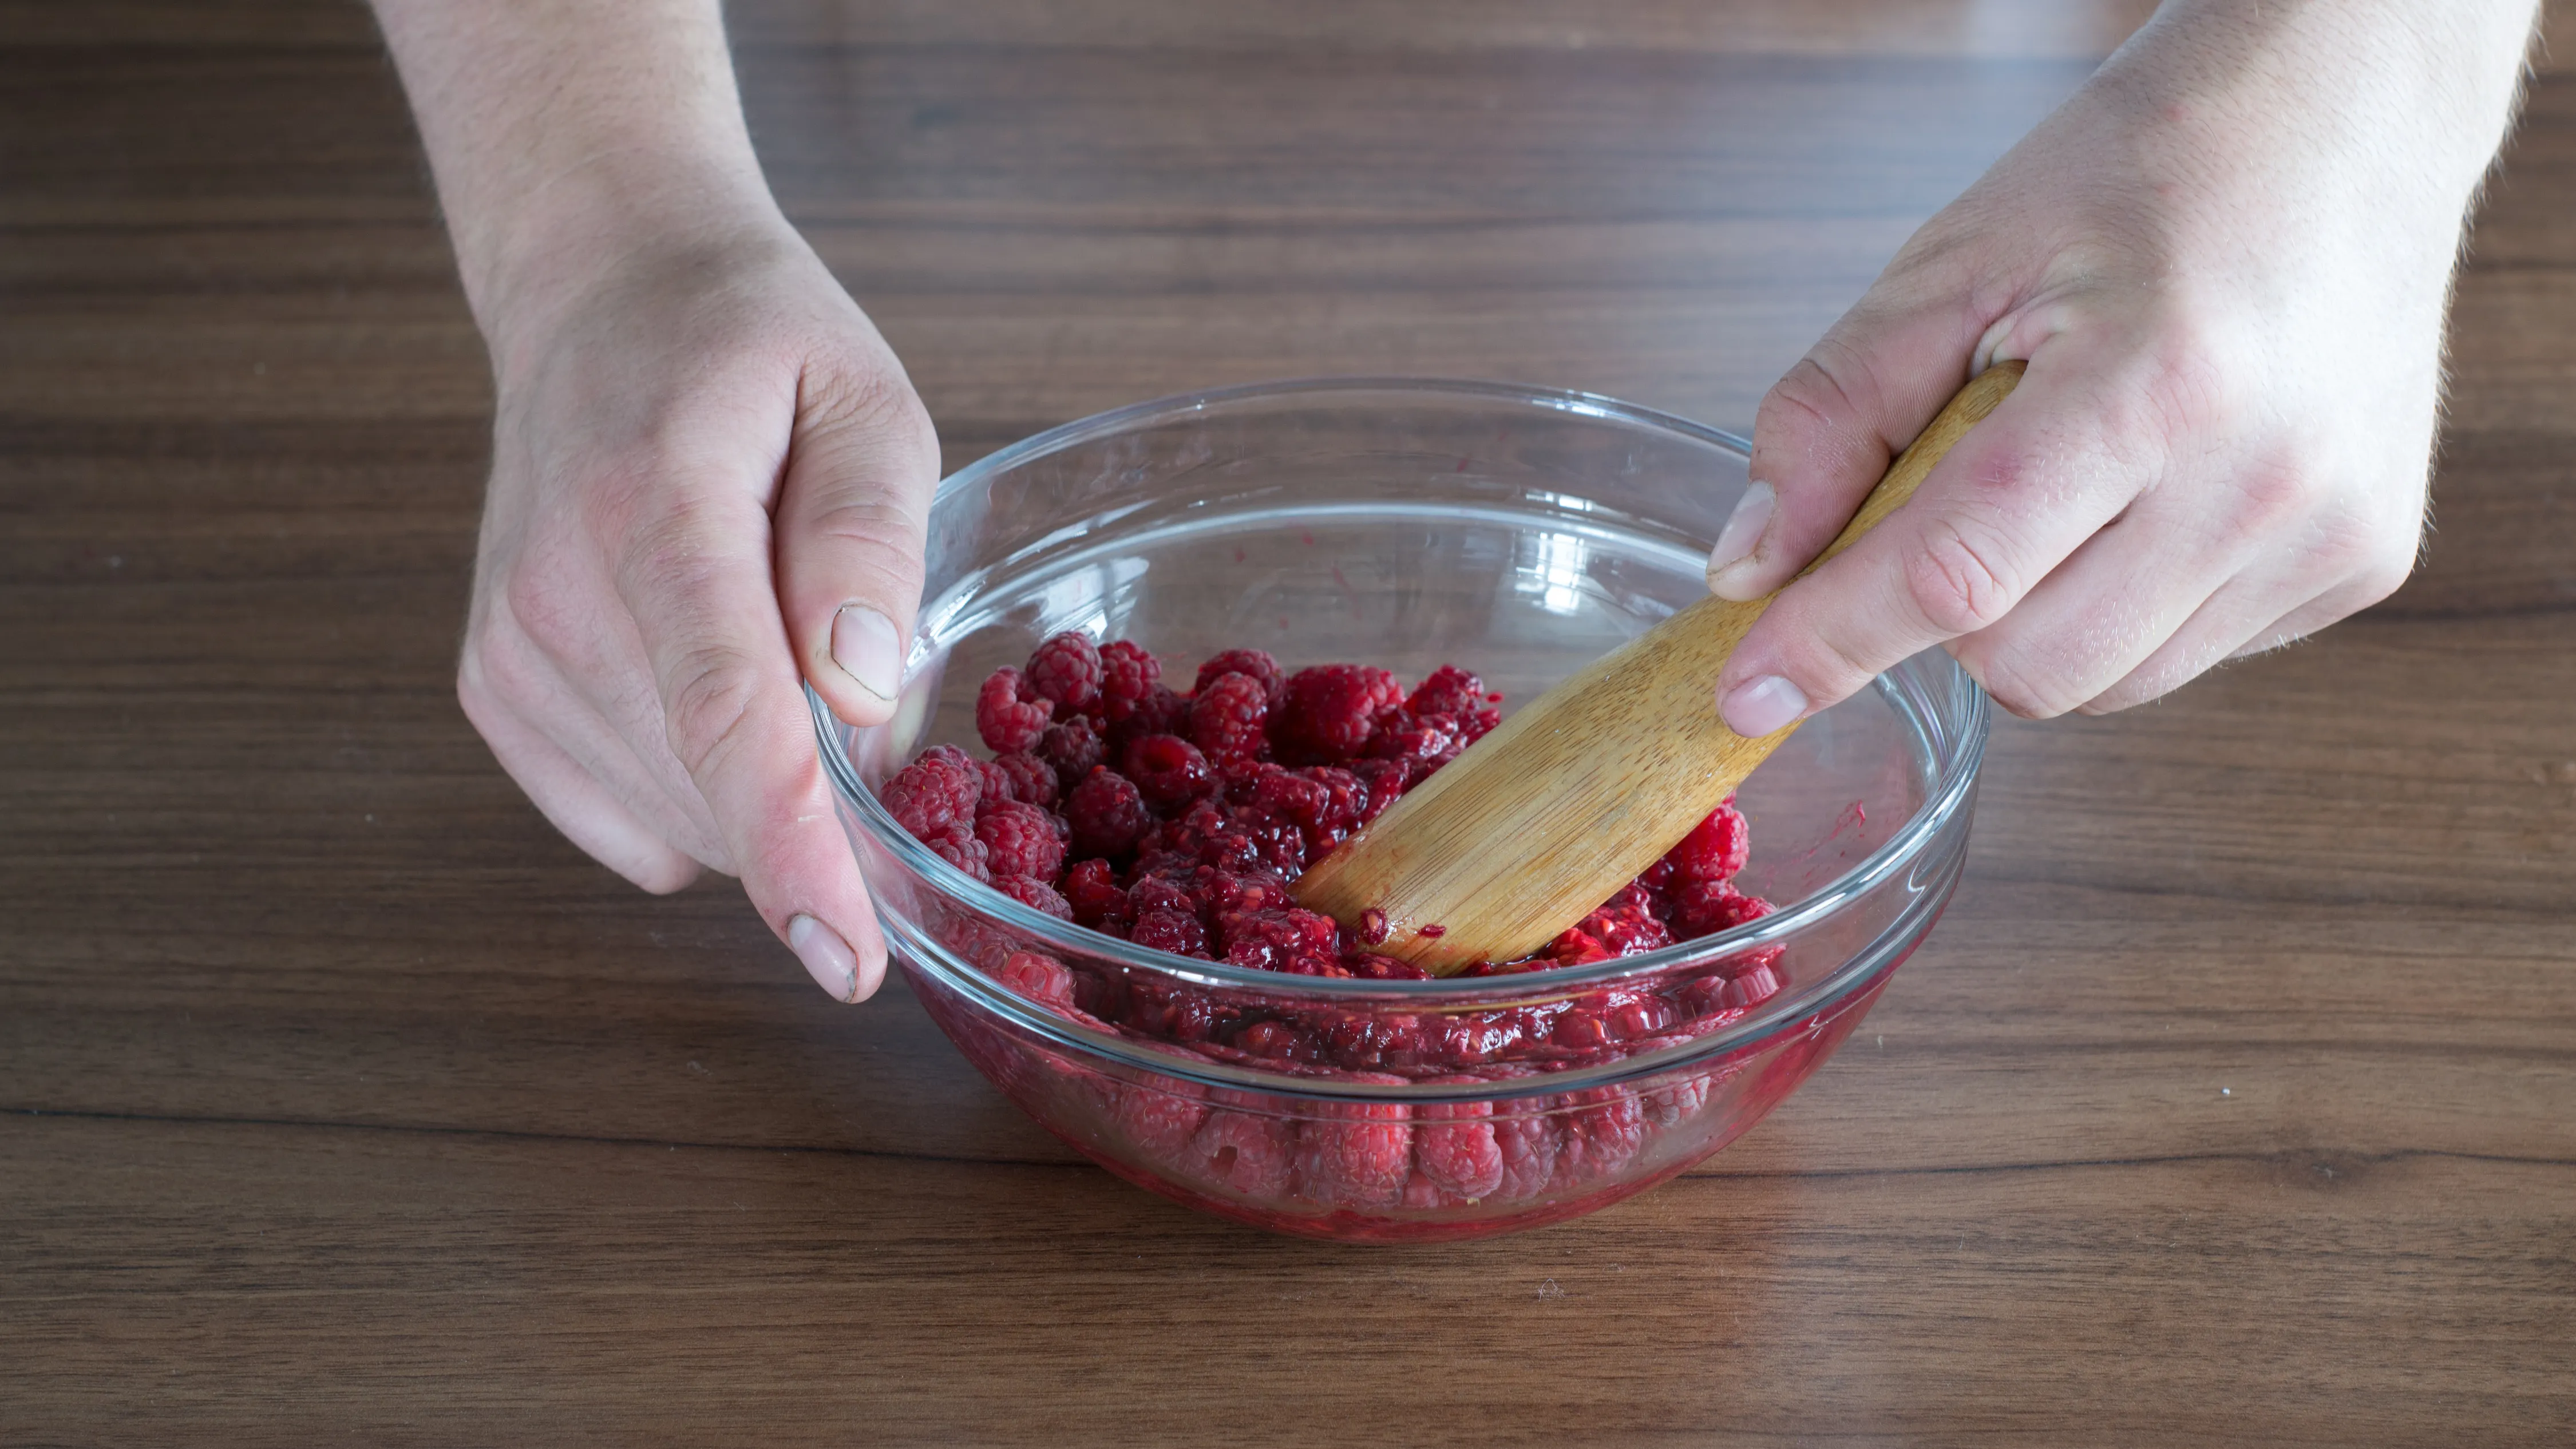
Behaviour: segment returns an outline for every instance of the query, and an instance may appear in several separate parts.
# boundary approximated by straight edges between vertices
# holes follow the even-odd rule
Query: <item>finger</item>
[[[927,510],[938,480],[939,450],[927,417],[899,372],[870,383],[810,372],[800,384],[799,428],[790,450],[776,514],[778,595],[806,678],[840,718],[857,726],[880,723],[891,717],[921,585]]]
[[[2075,549],[1996,624],[1950,642],[1950,652],[2000,705],[2024,718],[2049,718],[2087,705],[2144,666],[2237,577],[2262,543],[2241,521],[2192,508],[2179,500],[2189,491],[2169,488],[2146,494]]]
[[[2406,514],[2374,524],[2369,516],[2337,512],[2311,521],[2293,547],[2275,544],[2270,566],[2249,568],[2219,591],[2157,651],[2083,707],[2085,713],[2106,713],[2158,697],[2226,660],[2279,648],[2385,599],[2402,585],[2415,566],[2422,536],[2421,503],[2416,500]]]
[[[662,701],[668,746],[703,798],[756,909],[828,992],[843,1000],[864,999],[882,980],[885,952],[861,878],[836,819],[772,581],[767,479],[742,474],[730,448],[673,451],[673,475],[640,517],[616,566],[617,591],[636,622]],[[740,419],[721,424],[729,438]]]
[[[489,612],[470,633],[467,657],[498,698],[512,702],[523,720],[542,727],[552,741],[660,836],[707,867],[732,874],[734,865],[699,791],[666,745],[662,703],[650,674],[639,666],[646,652],[631,616],[600,604],[614,595],[614,581],[566,549],[536,564],[520,563],[488,600]]]
[[[537,732],[659,838],[707,868],[733,874],[732,861],[696,787],[662,743],[662,712],[649,677],[634,666],[644,653],[631,621],[621,614],[585,620],[582,627],[550,627],[542,638],[528,628],[528,605],[549,606],[537,595],[559,587],[560,580],[529,584],[524,574],[504,588],[466,648],[466,669],[502,708],[508,708],[524,727]]]
[[[2356,577],[2317,593],[2312,578],[2304,573],[2294,576],[2239,578],[2218,592],[2175,635],[2128,674],[2079,708],[2086,715],[2106,714],[2156,699],[2220,664],[2282,648],[2380,601],[2394,588],[2382,578]]]
[[[637,817],[578,762],[506,704],[484,676],[476,657],[469,651],[459,673],[458,696],[465,713],[509,775],[556,828],[582,850],[642,889],[658,894],[675,892],[695,880],[702,867]]]
[[[1730,657],[1717,686],[1721,713],[1739,735],[1767,735],[1854,693],[1878,673],[1924,648],[1990,627],[2127,504],[2142,486],[2125,440],[2136,436],[2117,370],[2088,366],[2080,346],[2041,347],[2019,388],[1944,457],[1908,503],[1834,559],[1784,589]]]
[[[1749,488],[1721,532],[1708,564],[1709,588],[1719,596],[1744,602],[1778,589],[1826,547],[1854,514],[1899,451],[1920,432],[1966,378],[1966,358],[1977,337],[1968,317],[1954,306],[1914,306],[1865,298],[1769,391],[1757,409]]]

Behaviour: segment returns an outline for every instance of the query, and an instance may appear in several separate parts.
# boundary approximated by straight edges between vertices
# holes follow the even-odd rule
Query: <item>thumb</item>
[[[778,597],[804,676],[842,720],[862,727],[891,719],[921,588],[927,512],[939,478],[939,451],[930,420],[901,371],[888,358],[876,375],[810,370],[799,383],[798,415],[774,519]]]
[[[1982,325],[1937,289],[1883,279],[1765,394],[1757,412],[1748,490],[1720,534],[1707,568],[1711,592],[1728,599],[1749,602],[1782,587],[1827,546],[1854,515],[1899,451],[1918,435],[1963,381]]]

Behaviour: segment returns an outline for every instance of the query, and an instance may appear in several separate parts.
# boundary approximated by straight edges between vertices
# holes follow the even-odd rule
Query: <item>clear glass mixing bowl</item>
[[[1727,1144],[1784,1099],[1847,1036],[1947,903],[1962,869],[1987,718],[1984,697],[1945,654],[1919,655],[1801,728],[1740,791],[1754,849],[1738,885],[1781,909],[1723,934],[1594,965],[1495,977],[1398,982],[1289,976],[1157,953],[1035,911],[960,872],[896,825],[873,789],[924,745],[974,745],[973,694],[985,675],[1061,629],[1138,641],[1185,684],[1199,660],[1232,646],[1266,647],[1289,666],[1352,660],[1418,679],[1444,662],[1476,671],[1515,704],[1701,595],[1706,548],[1745,485],[1746,443],[1726,433],[1596,396],[1474,383],[1354,379],[1259,385],[1147,403],[1066,425],[994,454],[942,483],[930,519],[925,596],[894,721],[854,731],[809,695],[823,758],[892,949],[925,1007],[977,1067],[1041,1124],[1115,1174],[1193,1206],[1282,1232],[1349,1240],[1430,1240],[1484,1235],[1578,1216],[1674,1175]],[[1274,1019],[1329,1060],[1275,1060],[1222,1045],[1209,1024]]]

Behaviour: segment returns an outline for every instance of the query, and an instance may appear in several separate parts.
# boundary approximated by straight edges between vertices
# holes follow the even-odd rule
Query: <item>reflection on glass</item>
[[[1550,533],[1525,537],[1517,562],[1517,592],[1536,597],[1541,608],[1555,615],[1573,615],[1580,607],[1588,555],[1585,540],[1574,536]]]

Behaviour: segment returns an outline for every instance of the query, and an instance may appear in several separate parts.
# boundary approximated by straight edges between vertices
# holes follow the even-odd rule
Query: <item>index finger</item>
[[[2140,459],[2123,456],[2127,412],[2103,374],[2080,364],[2081,347],[2041,348],[2020,387],[1954,446],[1907,503],[1869,532],[1782,590],[1723,669],[1716,694],[1730,728],[1749,736],[1771,733],[1855,693],[1882,671],[1920,651],[1992,626],[2089,538],[2114,520],[2144,484]]]
[[[819,765],[810,715],[773,584],[766,480],[728,479],[717,454],[690,463],[684,456],[641,508],[614,567],[618,593],[637,624],[662,702],[666,748],[698,788],[755,908],[827,989],[847,1000],[863,999],[882,981],[886,956],[873,911]]]

